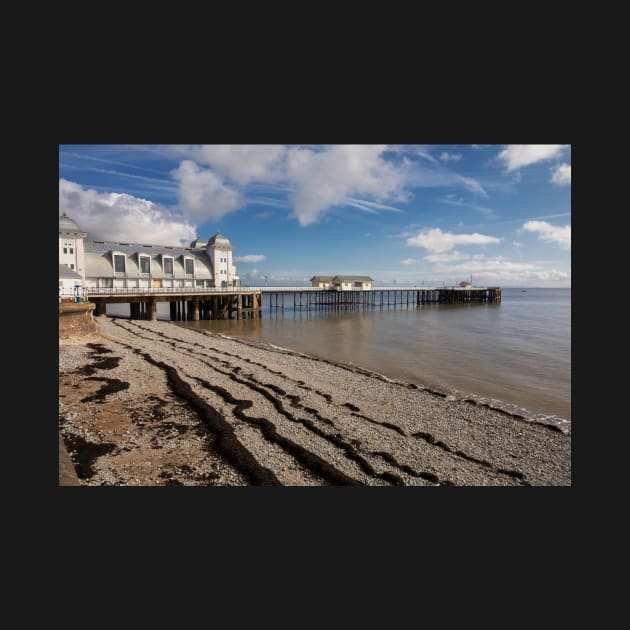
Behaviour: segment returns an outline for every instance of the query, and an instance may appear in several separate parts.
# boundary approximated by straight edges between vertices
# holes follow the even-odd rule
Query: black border
[[[456,488],[422,489],[333,488],[323,489],[283,488],[58,488],[57,483],[57,423],[50,422],[58,399],[56,318],[52,318],[51,304],[29,312],[43,373],[33,397],[38,431],[45,425],[44,437],[35,440],[36,484],[44,487],[58,521],[57,534],[89,540],[126,542],[131,552],[140,532],[163,550],[166,531],[175,540],[225,540],[227,544],[213,546],[216,553],[230,559],[232,544],[238,540],[247,551],[247,541],[256,540],[290,559],[294,549],[312,545],[321,550],[346,547],[362,555],[367,547],[417,558],[424,553],[434,561],[457,550],[465,556],[482,552],[490,564],[503,561],[506,553],[517,563],[525,558],[525,549],[537,555],[541,550],[553,547],[556,561],[563,562],[562,542],[576,524],[576,491],[587,475],[579,471],[577,443],[583,440],[583,425],[588,421],[574,384],[572,398],[574,434],[573,486],[569,488]],[[43,247],[34,274],[43,260],[54,259],[55,197],[58,193],[58,143],[176,143],[195,142],[354,143],[466,143],[571,142],[573,134],[568,97],[539,100],[538,94],[495,94],[481,101],[471,79],[458,88],[440,92],[438,86],[419,94],[413,89],[384,99],[363,98],[350,86],[341,92],[327,93],[319,101],[305,90],[282,104],[241,94],[238,98],[209,107],[168,99],[152,117],[144,104],[103,100],[96,88],[67,110],[55,126],[57,139],[44,145],[43,169],[34,188],[38,230],[37,248]],[[572,258],[573,277],[582,288],[584,267]],[[422,83],[422,66],[411,80]],[[45,274],[45,284],[55,287],[57,282]],[[576,331],[576,314],[573,308],[572,325]],[[291,124],[298,117],[299,132]],[[93,107],[98,96],[100,108]]]

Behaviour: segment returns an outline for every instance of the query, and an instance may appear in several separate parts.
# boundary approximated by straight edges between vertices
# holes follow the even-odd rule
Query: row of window
[[[73,254],[74,252],[74,248],[72,247],[69,248],[65,247],[63,249],[63,253],[66,254]]]
[[[162,284],[162,280],[154,280],[152,286],[155,288],[171,288],[190,287],[194,286],[200,288],[215,288],[215,284],[213,280],[201,280],[167,280],[166,284]],[[111,278],[98,278],[98,286],[102,288],[112,288],[114,285],[114,280]],[[124,283],[126,287],[137,287],[135,281],[124,280],[119,282]],[[225,281],[223,281],[222,286],[225,286]]]
[[[126,273],[126,256],[122,254],[113,254],[114,264],[114,271],[117,273]],[[139,259],[140,263],[140,273],[145,274],[151,274],[151,257],[149,256],[140,255]],[[163,257],[162,261],[164,274],[173,274],[173,257]],[[185,275],[194,275],[194,260],[190,258],[185,258],[184,263]]]

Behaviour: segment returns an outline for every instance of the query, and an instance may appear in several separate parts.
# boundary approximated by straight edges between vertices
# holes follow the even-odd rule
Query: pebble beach
[[[352,365],[345,365],[259,342],[241,340],[204,330],[179,327],[171,322],[98,317],[96,334],[59,341],[59,429],[82,486],[116,485],[151,486],[173,485],[212,486],[277,485],[296,486],[349,485],[408,486],[516,486],[571,485],[571,435],[555,426],[537,423],[470,400],[463,400]]]

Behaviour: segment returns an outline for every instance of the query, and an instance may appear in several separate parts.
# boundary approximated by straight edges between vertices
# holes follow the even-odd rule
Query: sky
[[[379,285],[416,286],[443,286],[471,279],[476,286],[529,287],[571,287],[571,145],[452,145],[59,145],[59,214],[66,213],[88,234],[88,238],[160,245],[188,245],[198,236],[205,241],[218,231],[230,238],[238,274],[246,284],[308,283],[310,276],[344,274],[371,275]]]

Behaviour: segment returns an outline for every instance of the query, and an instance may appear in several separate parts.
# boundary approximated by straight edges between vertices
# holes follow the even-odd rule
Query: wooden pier
[[[391,287],[339,291],[322,289],[286,288],[275,290],[269,287],[265,292],[268,296],[269,310],[276,309],[284,310],[285,306],[295,309],[354,309],[381,308],[401,305],[406,307],[432,304],[501,303],[501,287],[442,287],[438,288],[412,287]]]
[[[496,304],[501,302],[501,287],[389,287],[342,291],[309,287],[245,287],[230,289],[190,289],[86,288],[90,301],[96,304],[95,315],[105,315],[107,303],[130,303],[130,318],[157,320],[157,302],[170,302],[170,320],[175,321],[196,321],[213,319],[252,318],[259,317],[263,307],[262,294],[266,295],[270,311],[292,307],[296,311],[302,309],[360,309],[394,307],[399,306],[414,307],[426,304],[446,304],[489,303]]]
[[[111,289],[87,288],[90,301],[96,303],[95,316],[105,315],[107,303],[130,303],[130,319],[157,320],[157,302],[170,302],[170,320],[175,321],[196,321],[213,319],[250,318],[258,317],[262,309],[262,295],[260,291],[254,291],[250,289],[224,291],[174,289],[169,291],[161,289]]]

